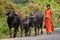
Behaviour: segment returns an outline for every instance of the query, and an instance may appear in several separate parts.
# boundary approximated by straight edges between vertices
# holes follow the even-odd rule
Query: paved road
[[[39,35],[35,37],[22,37],[18,38],[6,39],[4,40],[60,40],[60,29],[56,29],[55,32],[50,35],[47,35],[45,31],[44,34],[45,35]]]

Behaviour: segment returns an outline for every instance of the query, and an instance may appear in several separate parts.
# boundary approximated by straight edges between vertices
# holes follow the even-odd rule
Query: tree
[[[60,4],[60,0],[54,0],[59,4]]]
[[[30,1],[28,0],[13,0],[13,2],[18,4],[19,3],[24,4]]]

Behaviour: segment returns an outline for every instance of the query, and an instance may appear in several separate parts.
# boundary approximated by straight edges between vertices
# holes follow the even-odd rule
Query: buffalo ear
[[[8,12],[6,15],[8,16]]]
[[[9,10],[6,14],[8,17],[10,12],[10,11]]]
[[[8,13],[4,14],[7,16],[10,14]]]

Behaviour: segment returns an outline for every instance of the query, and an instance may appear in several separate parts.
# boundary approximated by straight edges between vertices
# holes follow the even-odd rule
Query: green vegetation
[[[60,25],[60,23],[59,24],[58,21],[60,22],[59,19],[60,19],[60,4],[59,4],[53,0],[0,0],[0,38],[8,38],[5,36],[8,36],[8,26],[6,21],[7,17],[6,15],[5,15],[10,8],[15,8],[16,12],[19,10],[21,11],[19,12],[23,15],[29,15],[29,14],[32,10],[36,10],[37,9],[43,12],[45,12],[46,6],[47,4],[51,4],[51,5],[53,12],[52,18],[54,26],[55,27],[59,27]]]

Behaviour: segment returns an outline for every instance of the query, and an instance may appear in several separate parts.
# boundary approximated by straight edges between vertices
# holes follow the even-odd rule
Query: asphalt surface
[[[44,30],[44,34],[42,35],[40,35],[32,37],[24,37],[16,38],[4,39],[2,40],[60,40],[60,29],[57,29],[54,31],[55,32],[50,35],[47,35],[45,31]]]

